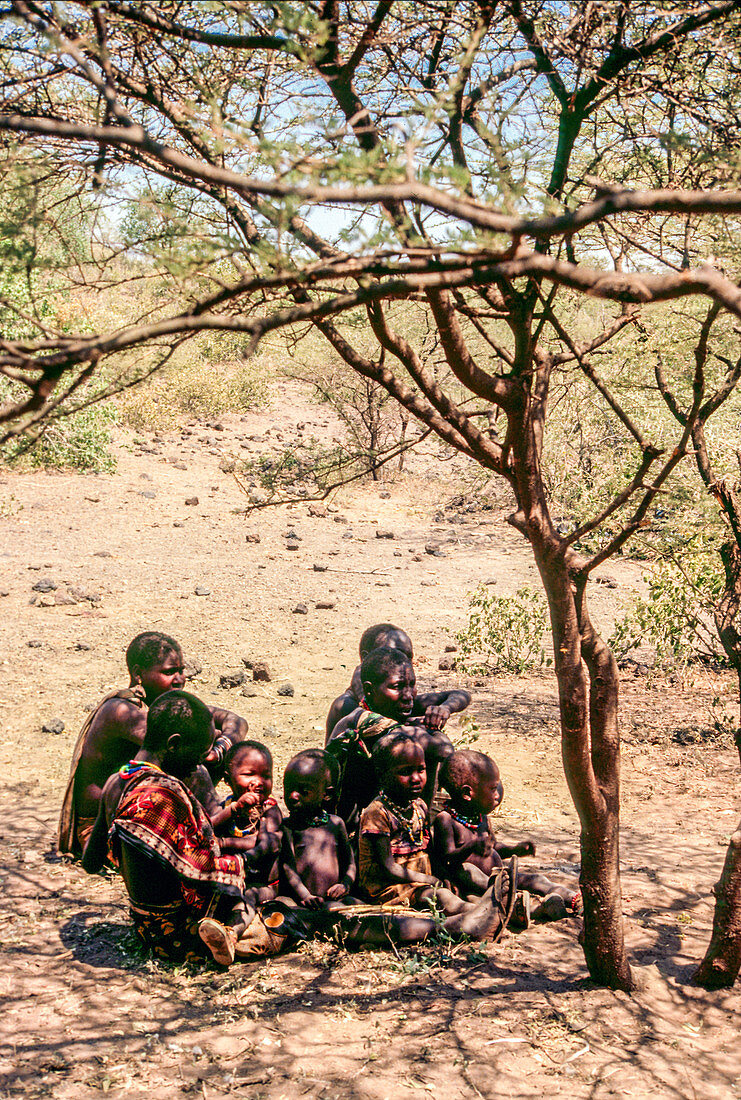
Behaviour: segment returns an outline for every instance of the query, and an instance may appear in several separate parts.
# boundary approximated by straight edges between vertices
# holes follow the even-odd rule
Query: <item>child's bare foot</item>
[[[569,915],[566,902],[560,894],[553,892],[545,897],[534,913],[534,919],[539,922],[549,922],[563,919]]]
[[[207,917],[201,920],[198,925],[198,935],[208,948],[214,960],[221,965],[228,966],[234,962],[237,939],[237,932],[213,918]]]

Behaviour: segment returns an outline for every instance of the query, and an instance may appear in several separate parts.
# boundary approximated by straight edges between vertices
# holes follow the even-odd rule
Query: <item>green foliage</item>
[[[316,495],[342,479],[347,468],[347,457],[342,446],[326,446],[313,437],[305,442],[285,449],[275,454],[267,454],[245,461],[240,470],[247,477],[257,481],[262,488],[273,494],[294,493],[300,496]]]
[[[456,636],[460,651],[458,666],[469,674],[486,674],[493,671],[506,671],[518,673],[545,663],[543,643],[546,626],[546,602],[543,596],[527,586],[521,588],[511,597],[500,597],[490,593],[486,586],[480,585],[469,597],[469,619],[467,627]]]
[[[726,659],[715,632],[712,615],[714,606],[723,589],[723,572],[719,557],[698,540],[678,559],[659,562],[646,577],[648,591],[616,625],[609,643],[618,657],[624,656],[637,646],[654,648],[659,665],[676,664],[685,665],[700,661],[725,662]]]
[[[21,439],[8,444],[4,450],[4,459],[10,463],[26,462],[37,468],[71,469],[87,473],[113,473],[116,468],[116,461],[109,449],[111,441],[111,427],[118,417],[111,403],[97,403],[45,423],[42,432],[35,440]]]

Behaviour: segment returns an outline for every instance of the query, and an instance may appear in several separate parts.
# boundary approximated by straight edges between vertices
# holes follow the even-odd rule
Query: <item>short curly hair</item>
[[[147,631],[136,636],[130,643],[126,651],[126,662],[129,673],[133,673],[135,669],[148,670],[160,661],[167,654],[171,652],[182,655],[182,649],[179,643],[172,637],[161,632]]]
[[[387,774],[391,766],[395,751],[400,745],[411,744],[419,747],[419,743],[413,734],[402,728],[390,730],[379,738],[373,750],[371,759],[378,778],[382,781]]]
[[[361,682],[373,686],[380,684],[393,669],[411,666],[411,661],[401,650],[385,646],[374,649],[362,662],[360,670]]]
[[[272,755],[267,746],[255,740],[243,740],[231,745],[225,753],[223,763],[223,771],[225,775],[229,772],[231,765],[246,751],[257,753],[263,756],[268,765],[271,775],[273,770],[273,760]]]
[[[458,750],[446,759],[441,766],[440,775],[441,785],[451,794],[466,785],[475,786],[477,780],[483,777],[499,777],[499,769],[495,761],[486,754],[472,750]]]
[[[146,731],[142,747],[148,750],[157,751],[163,748],[172,734],[177,733],[187,740],[201,735],[210,728],[212,720],[211,712],[206,704],[190,693],[178,690],[173,690],[160,695],[148,710]]]

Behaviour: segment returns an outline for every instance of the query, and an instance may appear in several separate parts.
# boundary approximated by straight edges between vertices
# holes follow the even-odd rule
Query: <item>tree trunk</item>
[[[545,564],[541,572],[550,605],[562,727],[562,755],[567,782],[580,819],[581,868],[580,883],[584,905],[584,953],[591,979],[612,989],[633,990],[634,984],[625,950],[619,866],[619,815],[620,771],[618,722],[618,669],[612,653],[593,628],[586,611],[584,584],[576,587],[562,558]]]
[[[713,889],[716,900],[711,940],[703,960],[693,977],[693,982],[707,989],[725,988],[733,985],[741,968],[741,822],[730,840],[721,877]],[[741,701],[741,638],[735,624],[741,605],[741,550],[735,542],[728,542],[722,546],[720,551],[725,570],[726,586],[715,616],[717,630],[724,649],[738,676]],[[741,720],[736,730],[735,741],[741,760]]]

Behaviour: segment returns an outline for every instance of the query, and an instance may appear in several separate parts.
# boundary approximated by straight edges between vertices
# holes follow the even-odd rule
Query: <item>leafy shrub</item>
[[[200,357],[184,366],[166,368],[127,392],[120,401],[121,417],[125,424],[137,431],[173,429],[184,418],[209,419],[230,411],[242,411],[257,406],[266,399],[267,389],[265,373],[258,362],[237,360],[223,361],[211,361]]]
[[[645,578],[648,585],[648,595],[639,598],[629,612],[617,622],[609,643],[618,657],[624,656],[636,647],[647,646],[655,649],[657,662],[663,665],[670,663],[688,664],[699,661],[726,661],[716,633],[712,617],[714,606],[723,589],[722,567],[718,555],[697,544],[685,553],[680,562],[670,560],[659,563]]]
[[[33,441],[21,438],[7,445],[4,450],[4,458],[9,462],[27,462],[38,468],[72,469],[90,473],[113,473],[116,468],[116,458],[110,453],[111,427],[117,418],[116,410],[108,403],[94,404],[49,422],[43,426],[41,434]]]
[[[527,586],[521,588],[511,597],[501,597],[491,594],[485,585],[480,585],[469,597],[469,621],[467,627],[456,636],[460,652],[458,667],[470,674],[485,674],[492,671],[508,671],[518,673],[544,663],[543,639],[547,623],[545,597]]]
[[[289,493],[300,495],[315,495],[342,479],[348,472],[348,458],[341,446],[326,446],[313,438],[303,443],[284,449],[274,454],[260,455],[241,464],[241,473],[258,481],[261,486],[273,495]]]

